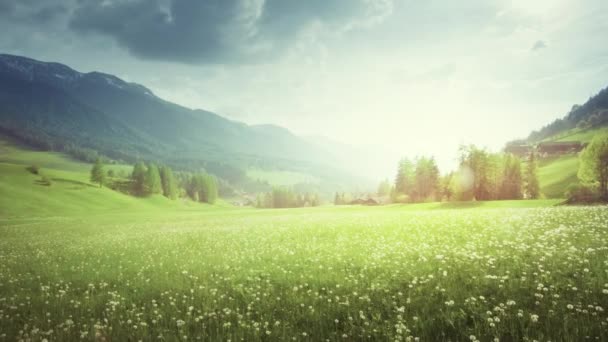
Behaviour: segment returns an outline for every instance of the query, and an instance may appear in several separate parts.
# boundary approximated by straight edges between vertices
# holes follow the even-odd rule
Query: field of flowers
[[[166,215],[127,215],[11,221],[0,221],[0,341],[200,341],[500,341],[608,341],[608,207],[564,207],[527,209],[403,210],[398,207],[380,208],[331,208],[284,210],[252,210]]]

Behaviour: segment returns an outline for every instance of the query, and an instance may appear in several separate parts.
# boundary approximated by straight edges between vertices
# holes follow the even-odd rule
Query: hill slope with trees
[[[574,105],[564,117],[558,119],[538,130],[534,131],[525,139],[508,142],[507,147],[514,145],[535,145],[543,143],[578,142],[584,144],[590,143],[594,137],[608,132],[608,86],[581,105]],[[538,174],[541,194],[548,198],[564,198],[568,189],[579,185],[580,181],[577,175],[580,166],[578,153],[564,153],[546,156],[538,161],[539,165]]]
[[[252,126],[229,120],[214,113],[202,110],[192,110],[163,100],[141,85],[126,82],[114,76],[97,72],[81,73],[61,64],[42,62],[20,56],[0,55],[0,132],[40,148],[65,152],[92,163],[100,154],[123,162],[134,163],[139,160],[153,161],[173,166],[177,169],[196,170],[203,168],[232,182],[242,181],[246,176],[245,170],[251,166],[302,171],[326,177],[335,175],[336,180],[345,179],[346,173],[331,167],[334,155],[282,128],[270,125]]]

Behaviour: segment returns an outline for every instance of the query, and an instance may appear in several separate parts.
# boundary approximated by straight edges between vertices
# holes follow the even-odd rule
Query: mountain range
[[[74,147],[90,149],[115,160],[132,163],[137,160],[155,161],[188,170],[206,168],[213,172],[235,174],[234,169],[243,170],[250,166],[305,172],[325,177],[344,178],[345,174],[335,166],[338,151],[329,151],[305,138],[298,137],[286,129],[272,125],[249,125],[229,119],[205,110],[193,110],[164,100],[142,85],[127,82],[115,76],[99,72],[81,73],[63,64],[44,62],[20,56],[0,54],[0,131],[48,149],[63,150]],[[224,172],[230,167],[233,172]]]

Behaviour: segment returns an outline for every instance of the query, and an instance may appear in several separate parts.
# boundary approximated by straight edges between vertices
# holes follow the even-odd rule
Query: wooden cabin
[[[538,152],[542,155],[553,155],[560,154],[577,153],[583,150],[587,144],[576,141],[560,141],[558,142],[542,142],[537,145]]]

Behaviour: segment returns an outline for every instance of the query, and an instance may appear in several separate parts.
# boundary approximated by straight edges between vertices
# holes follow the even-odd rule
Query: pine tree
[[[205,176],[204,174],[204,185],[203,189],[204,197],[204,201],[210,204],[214,204],[216,201],[218,197],[218,190],[217,179],[214,177],[210,175],[206,174]]]
[[[168,198],[173,199],[177,198],[177,183],[170,167],[166,166],[161,166],[159,170],[163,195]]]
[[[103,165],[101,159],[102,158],[97,158],[91,170],[91,174],[90,178],[91,182],[98,183],[100,188],[101,188],[105,181],[105,173],[103,169]]]
[[[538,169],[536,158],[536,154],[533,150],[529,155],[526,167],[526,175],[525,190],[527,198],[532,199],[537,199],[540,194],[538,177],[537,176],[537,167]]]
[[[146,168],[143,162],[137,162],[134,166],[131,176],[133,183],[133,191],[136,195],[141,196],[147,195],[146,194],[145,180],[146,176]]]
[[[377,192],[377,195],[381,197],[388,196],[390,193],[391,189],[391,185],[389,181],[388,180],[384,180],[379,184]]]
[[[397,195],[405,195],[410,196],[413,194],[414,176],[414,164],[406,158],[405,158],[400,161],[398,168],[398,171],[395,180],[395,188]]]
[[[145,175],[145,186],[147,194],[158,194],[162,193],[162,186],[159,171],[157,166],[153,164],[148,164],[147,171]]]
[[[504,162],[504,168],[502,180],[501,199],[522,199],[522,185],[521,164],[519,158],[518,158],[511,154],[506,154]]]

